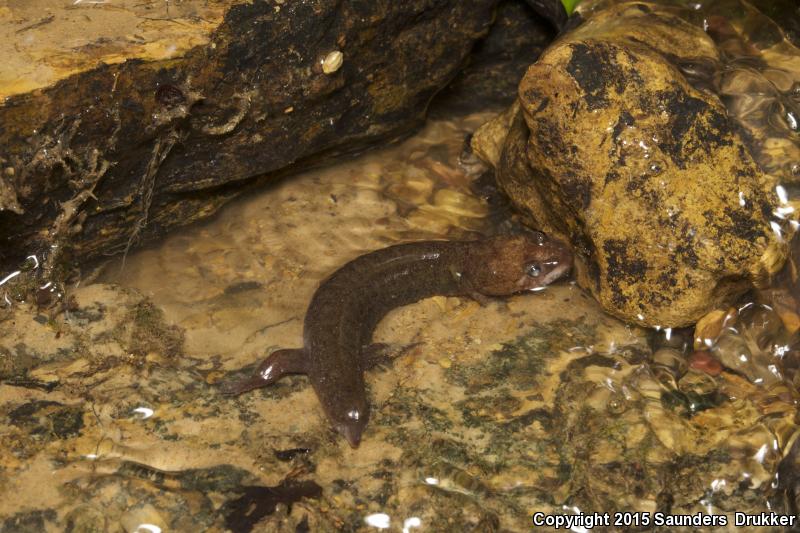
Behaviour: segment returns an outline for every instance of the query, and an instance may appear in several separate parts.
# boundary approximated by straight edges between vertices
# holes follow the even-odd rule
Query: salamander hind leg
[[[270,354],[257,368],[251,377],[240,380],[223,382],[220,386],[220,391],[226,395],[237,395],[251,390],[269,385],[290,374],[307,374],[307,368],[306,354],[303,349],[281,349]]]

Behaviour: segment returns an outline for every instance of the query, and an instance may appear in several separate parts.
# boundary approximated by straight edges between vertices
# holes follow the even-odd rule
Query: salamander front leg
[[[494,299],[481,293],[471,284],[471,283],[467,282],[463,284],[465,289],[466,295],[473,300],[479,303],[481,307],[485,307],[489,305]]]
[[[462,288],[465,295],[478,302],[480,305],[485,307],[491,303],[492,299],[484,295],[477,290],[469,280],[465,279],[462,274],[454,265],[450,265],[449,270],[451,275],[456,282],[461,285]]]
[[[307,374],[307,368],[305,352],[301,349],[281,349],[270,354],[257,368],[252,376],[243,380],[223,382],[220,386],[220,391],[226,395],[235,395],[272,384],[286,375],[293,374]]]

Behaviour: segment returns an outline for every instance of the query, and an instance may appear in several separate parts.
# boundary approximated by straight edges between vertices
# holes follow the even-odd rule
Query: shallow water
[[[689,369],[676,337],[653,354],[651,335],[604,315],[590,298],[569,282],[483,307],[466,299],[435,297],[395,311],[380,324],[376,341],[419,344],[385,368],[367,373],[373,414],[360,448],[353,450],[330,429],[306,380],[300,377],[232,399],[221,396],[214,385],[278,347],[300,346],[303,312],[318,282],[344,262],[368,250],[405,240],[464,236],[484,229],[488,205],[468,191],[472,179],[457,162],[465,134],[487,117],[482,115],[433,123],[413,139],[344,164],[298,176],[226,208],[213,221],[191,229],[106,267],[103,283],[76,289],[74,310],[54,322],[0,322],[7,354],[37,359],[24,384],[0,387],[0,399],[10,423],[3,440],[7,455],[0,513],[48,524],[50,519],[90,521],[81,528],[134,531],[142,524],[177,530],[282,530],[370,530],[388,523],[393,530],[528,530],[531,513],[662,509],[667,498],[673,513],[768,509],[771,483],[793,422],[794,390],[781,380],[760,387],[739,369],[714,375]]]
[[[331,430],[305,377],[295,377],[233,399],[221,396],[217,384],[237,377],[275,348],[301,346],[304,309],[319,282],[341,264],[367,251],[409,240],[471,237],[493,230],[497,213],[475,190],[476,173],[458,162],[465,136],[492,115],[487,113],[431,123],[414,138],[338,165],[298,175],[228,206],[212,220],[107,265],[97,283],[70,288],[66,312],[51,315],[33,304],[18,305],[0,319],[0,411],[5,420],[0,432],[0,516],[7,531],[136,531],[376,531],[530,531],[530,514],[629,511],[676,514],[787,511],[792,503],[778,474],[780,461],[798,437],[797,282],[790,266],[772,290],[750,295],[735,310],[723,310],[693,331],[649,332],[603,314],[593,300],[567,280],[542,291],[483,306],[468,299],[436,297],[393,311],[379,326],[374,340],[399,346],[418,343],[366,377],[374,414],[356,451]]]

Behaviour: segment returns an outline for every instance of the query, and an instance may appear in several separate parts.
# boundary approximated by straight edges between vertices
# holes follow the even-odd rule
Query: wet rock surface
[[[800,46],[800,6],[790,0],[754,0],[751,4],[771,18],[777,24],[781,27],[791,42],[796,46]]]
[[[488,35],[476,43],[469,58],[469,63],[435,99],[431,108],[431,116],[441,118],[469,112],[484,112],[493,108],[501,109],[511,104],[516,97],[516,88],[527,68],[553,40],[557,30],[522,0],[503,0],[498,4],[494,21]]]
[[[785,235],[792,235],[788,223],[774,221],[787,201],[776,192],[777,176],[765,173],[750,154],[736,124],[713,90],[713,73],[721,70],[720,52],[703,30],[656,3],[627,2],[595,7],[587,3],[586,22],[551,46],[529,70],[519,85],[519,105],[483,128],[473,140],[476,150],[497,167],[497,180],[535,225],[570,239],[579,257],[578,280],[610,312],[626,320],[650,326],[672,327],[690,325],[711,309],[730,302],[752,286],[762,286],[781,268],[788,252]]]
[[[51,255],[71,251],[63,259],[85,260],[126,250],[177,225],[208,216],[260,175],[265,180],[409,133],[422,124],[429,101],[462,69],[474,44],[488,33],[497,0],[381,2],[367,1],[241,2],[233,0],[210,5],[206,2],[127,3],[114,7],[84,3],[65,9],[34,2],[45,15],[38,21],[34,5],[0,9],[0,19],[25,38],[23,65],[38,61],[56,78],[28,76],[35,89],[12,84],[13,72],[2,74],[0,118],[0,263],[11,270],[28,254]],[[70,39],[69,27],[85,16],[87,42],[73,49],[47,51]],[[120,25],[125,37],[112,35]]]

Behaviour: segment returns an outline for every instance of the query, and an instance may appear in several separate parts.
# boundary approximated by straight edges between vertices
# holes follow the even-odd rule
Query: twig
[[[141,180],[139,188],[140,208],[140,216],[136,221],[130,235],[124,250],[122,259],[121,270],[124,268],[127,255],[132,245],[136,242],[142,229],[146,226],[152,199],[156,176],[161,165],[168,155],[176,143],[182,140],[182,135],[173,129],[164,137],[159,138],[156,142],[150,159]]]
[[[15,34],[19,34],[24,32],[50,23],[55,19],[55,15],[52,14],[36,22],[29,25],[16,30]]]

